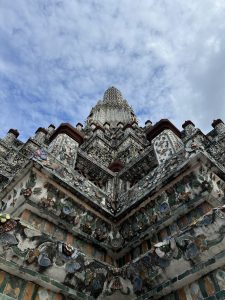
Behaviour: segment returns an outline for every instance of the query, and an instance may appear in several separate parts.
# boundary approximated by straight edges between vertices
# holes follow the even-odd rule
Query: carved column
[[[9,130],[4,139],[5,142],[9,144],[12,144],[15,139],[19,136],[19,132],[15,129],[9,129]]]
[[[34,140],[38,143],[42,144],[45,140],[47,133],[48,133],[46,129],[41,127],[40,127],[36,130]]]
[[[50,138],[51,143],[50,144],[48,149],[50,153],[63,163],[73,168],[75,167],[76,160],[77,156],[77,153],[79,145],[83,142],[83,134],[79,131],[70,125],[66,123],[62,123]]]
[[[152,144],[159,164],[163,163],[171,157],[174,153],[178,152],[183,148],[183,144],[181,139],[180,138],[180,132],[170,121],[166,119],[163,119],[157,123],[146,132],[146,136],[147,138]]]
[[[215,130],[217,134],[217,135],[221,135],[225,134],[225,125],[221,119],[216,119],[218,120],[214,120],[212,124],[212,126]]]
[[[83,127],[84,126],[80,123],[77,123],[76,126],[76,128],[78,131],[82,131]]]
[[[48,130],[48,134],[52,134],[54,132],[55,128],[56,127],[52,124],[51,123],[48,127],[47,132]]]
[[[125,125],[123,129],[126,135],[127,135],[132,132],[133,132],[133,129],[132,124],[129,123]]]
[[[189,137],[190,136],[194,133],[195,133],[197,129],[195,127],[194,123],[192,121],[188,120],[184,122],[182,126],[184,130],[185,136],[185,137]]]

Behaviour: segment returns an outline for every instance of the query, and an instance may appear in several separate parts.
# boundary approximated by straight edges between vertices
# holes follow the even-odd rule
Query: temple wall
[[[225,266],[219,268],[214,271],[209,273],[205,276],[204,276],[179,290],[168,295],[160,299],[165,300],[198,300],[203,299],[212,300],[221,299],[219,300],[225,299]]]
[[[24,300],[69,300],[69,298],[67,298],[61,294],[56,292],[50,291],[34,283],[15,276],[3,271],[0,271],[0,299],[3,300],[14,300],[12,299]]]
[[[140,127],[132,110],[117,89],[110,88],[88,117],[85,128],[79,122],[76,128],[64,122],[55,131],[52,125],[47,129],[39,127],[34,136],[23,143],[17,139],[19,132],[11,128],[6,137],[0,141],[0,299],[43,300],[85,299],[112,300],[156,299],[169,300],[225,300],[225,139],[225,126],[220,119],[213,121],[213,130],[205,135],[189,120],[182,125],[185,131],[178,130],[169,120],[163,119],[154,125],[149,121],[145,127]]]

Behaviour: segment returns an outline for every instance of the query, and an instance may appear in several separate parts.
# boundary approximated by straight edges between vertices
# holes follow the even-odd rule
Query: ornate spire
[[[132,123],[133,121],[137,121],[134,113],[132,109],[129,105],[127,101],[123,98],[122,93],[116,88],[113,86],[107,89],[104,94],[103,100],[98,101],[95,107],[93,107],[89,116],[87,119],[87,123],[90,124],[93,122],[103,125],[107,122],[112,127],[117,127],[118,122],[122,122],[124,125],[128,123]]]
[[[111,87],[110,87],[106,90],[104,94],[103,101],[104,103],[108,102],[121,103],[123,102],[123,98],[122,94],[118,89],[113,86]]]

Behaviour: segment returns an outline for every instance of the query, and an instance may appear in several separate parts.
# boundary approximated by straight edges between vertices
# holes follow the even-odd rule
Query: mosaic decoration
[[[164,272],[173,275],[172,268],[176,265],[177,275],[183,272],[184,265],[190,269],[205,261],[207,262],[208,256],[201,254],[209,252],[212,247],[214,250],[214,254],[220,254],[220,249],[214,247],[219,244],[225,245],[224,239],[225,235],[225,207],[221,207],[212,210],[197,220],[195,223],[188,226],[184,233],[175,235],[164,241],[153,245],[151,249],[143,256],[133,261],[121,268],[112,267],[104,263],[88,257],[68,243],[64,243],[53,239],[20,221],[17,221],[8,216],[0,226],[0,257],[6,258],[7,260],[14,261],[19,265],[23,265],[36,272],[46,273],[53,278],[57,279],[67,285],[79,290],[79,288],[92,296],[97,297],[101,294],[106,295],[111,295],[117,291],[126,294],[134,293],[138,294],[146,292],[152,283],[162,284],[165,279]],[[218,277],[221,283],[224,281],[223,273],[219,273]],[[217,235],[212,237],[215,227],[218,228]],[[11,247],[12,251],[7,251],[6,257],[4,252]],[[179,266],[172,263],[179,260]]]
[[[177,299],[223,299],[225,286],[225,193],[225,126],[222,120],[213,120],[213,130],[206,135],[189,120],[182,125],[184,131],[179,131],[169,120],[161,120],[153,125],[149,120],[144,127],[139,126],[134,112],[117,88],[111,87],[105,92],[104,96],[91,111],[84,127],[78,123],[76,128],[69,124],[63,123],[56,129],[52,124],[47,128],[38,128],[35,134],[24,143],[18,139],[19,133],[16,129],[10,129],[6,136],[0,140],[0,295],[12,299],[28,299],[27,294],[34,299],[97,299],[101,300],[122,299]]]

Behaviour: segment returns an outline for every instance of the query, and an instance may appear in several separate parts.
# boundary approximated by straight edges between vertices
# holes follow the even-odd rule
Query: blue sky
[[[118,87],[136,112],[142,125],[148,118],[155,122],[163,118],[169,118],[179,129],[185,120],[190,119],[205,132],[210,131],[212,119],[225,117],[225,0],[172,0],[101,0],[96,1],[66,0],[60,1],[54,0],[0,0],[0,137],[4,136],[9,128],[18,128],[22,141],[33,135],[37,127],[47,127],[51,122],[57,126],[62,122],[70,122],[73,126],[78,122],[84,122],[92,106],[102,97],[105,90],[112,85]]]

